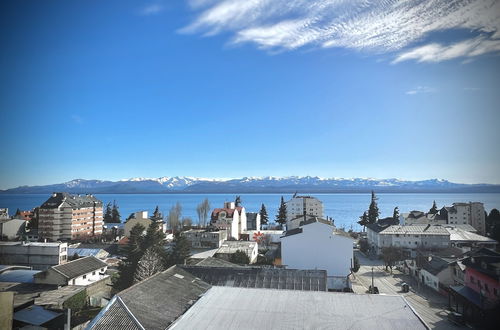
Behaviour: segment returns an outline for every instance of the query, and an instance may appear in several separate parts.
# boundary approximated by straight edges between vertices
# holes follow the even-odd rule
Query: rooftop
[[[59,309],[63,309],[63,304],[69,299],[78,293],[85,290],[85,286],[79,286],[70,285],[66,286],[63,286],[55,290],[46,291],[41,293],[39,297],[35,298],[35,305],[46,306],[49,308]]]
[[[10,269],[8,270],[2,271],[0,274],[0,282],[7,282],[30,283],[34,283],[34,275],[40,272],[42,272],[37,270],[23,269]]]
[[[377,295],[368,295],[345,293],[317,292],[284,290],[268,290],[248,288],[219,287],[214,286],[192,307],[173,324],[171,328],[176,330],[191,329],[307,329],[429,329],[402,296]]]
[[[379,233],[384,234],[418,234],[431,235],[435,235],[450,236],[449,232],[443,226],[437,225],[411,225],[407,226],[397,225],[391,225]]]
[[[251,251],[257,246],[257,242],[247,241],[224,241],[219,249],[218,248],[217,254],[230,254],[234,253],[239,250],[244,251]]]
[[[448,227],[446,227],[446,229],[450,234],[450,241],[462,241],[490,243],[496,243],[496,241],[490,238],[458,228]]]
[[[14,313],[13,319],[21,322],[33,325],[39,326],[44,324],[58,317],[63,314],[47,310],[40,306],[33,305]]]
[[[50,198],[41,205],[40,209],[47,209],[58,208],[61,204],[65,202],[73,208],[91,207],[95,206],[102,207],[103,203],[92,195],[72,195],[68,193],[64,192],[59,192],[52,194]]]
[[[92,256],[89,256],[71,261],[67,263],[51,267],[50,269],[54,270],[69,279],[75,278],[82,275],[95,271],[108,265],[106,263]],[[37,274],[36,277],[41,276],[41,274]]]

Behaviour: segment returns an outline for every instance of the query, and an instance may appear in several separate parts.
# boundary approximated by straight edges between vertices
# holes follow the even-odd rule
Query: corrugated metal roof
[[[97,258],[104,258],[110,254],[106,251],[102,249],[98,248],[68,248],[68,256],[71,257],[76,254],[80,257],[93,256]]]
[[[31,306],[14,313],[13,319],[17,321],[39,326],[54,319],[63,314],[54,312],[47,310],[40,306],[34,305]]]
[[[405,299],[400,296],[372,295],[365,295],[346,293],[315,292],[283,290],[271,290],[225,287],[218,287],[214,286],[192,307],[169,328],[178,330],[187,329],[330,329],[428,329],[424,322],[419,318]]]
[[[392,225],[380,232],[380,234],[412,234],[435,235],[441,235],[448,236],[449,234],[447,230],[443,227],[439,225],[409,225],[405,226],[399,225]]]
[[[60,273],[64,276],[70,279],[80,276],[107,266],[106,263],[94,257],[90,256],[91,257],[86,257],[79,259],[63,264],[51,267],[53,269]]]
[[[127,308],[121,299],[116,295],[108,304],[96,317],[87,327],[86,329],[105,330],[123,329],[124,330],[143,330],[144,328],[140,324],[134,317]]]

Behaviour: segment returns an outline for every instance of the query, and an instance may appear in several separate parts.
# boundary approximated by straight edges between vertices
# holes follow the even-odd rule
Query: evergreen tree
[[[377,198],[373,190],[372,192],[371,201],[368,212],[368,223],[372,224],[377,222],[380,213],[379,212],[379,211],[377,203]]]
[[[145,251],[149,249],[153,249],[159,254],[163,256],[165,235],[162,230],[160,221],[152,221],[148,227],[145,235],[141,245],[141,251]]]
[[[498,241],[500,241],[500,212],[499,210],[495,208],[490,211],[490,213],[486,219],[486,227],[490,237]]]
[[[112,213],[111,202],[108,202],[108,203],[105,210],[103,220],[106,223],[112,223]]]
[[[182,235],[180,233],[176,233],[174,237],[173,244],[173,248],[171,252],[167,258],[167,268],[173,265],[178,264],[184,264],[186,259],[190,256],[191,252],[190,245],[189,241]]]
[[[433,202],[433,204],[431,208],[428,213],[433,214],[437,214],[438,212],[438,210],[435,199]]]
[[[276,222],[282,225],[284,225],[286,222],[287,215],[286,204],[285,204],[283,196],[281,196],[281,200],[279,208],[278,213],[276,216]]]
[[[230,255],[229,261],[236,264],[249,264],[250,262],[250,260],[248,256],[244,251],[238,250],[236,252]]]
[[[133,276],[137,267],[137,264],[142,256],[142,248],[144,239],[143,235],[145,228],[141,224],[136,224],[130,231],[129,239],[126,247],[125,248],[125,260],[121,262],[118,268],[119,272],[119,277],[114,281],[113,285],[116,290],[120,291],[125,289],[132,285],[134,280]]]
[[[262,203],[260,212],[259,212],[261,220],[261,224],[266,225],[264,224],[268,224],[269,217],[265,206],[264,204],[263,204]]]
[[[121,221],[120,213],[119,212],[119,208],[115,201],[114,200],[111,214],[111,223],[120,223]]]
[[[163,271],[163,261],[161,256],[153,249],[151,248],[146,250],[144,254],[140,259],[137,264],[134,274],[134,280],[133,278],[134,283],[139,282],[148,278],[159,272]]]
[[[399,208],[397,207],[395,207],[393,213],[393,218],[396,222],[396,220],[399,221]]]
[[[155,209],[151,218],[151,219],[155,221],[159,221],[163,219],[163,215],[162,214],[159,210],[159,206],[157,205]]]
[[[362,216],[359,217],[360,220],[358,222],[359,225],[363,226],[363,231],[365,231],[365,227],[368,223],[369,224],[367,211],[365,211]]]
[[[236,196],[235,201],[235,207],[237,207],[241,206],[242,200],[241,202],[241,198],[238,194],[238,196]]]

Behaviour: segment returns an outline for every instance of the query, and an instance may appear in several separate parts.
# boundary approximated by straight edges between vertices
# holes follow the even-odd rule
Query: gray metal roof
[[[180,266],[193,275],[212,285],[221,286],[252,288],[261,288],[314,291],[327,291],[327,274],[325,270],[305,270],[274,268],[248,267],[233,268],[229,267],[205,267],[197,265]]]
[[[102,249],[98,248],[68,248],[68,256],[71,257],[76,254],[80,257],[93,256],[97,258],[104,258],[108,256],[109,254],[108,252]]]
[[[196,263],[192,264],[197,266],[212,267],[224,267],[241,268],[245,266],[238,265],[230,262],[223,259],[211,257],[208,257]]]
[[[67,278],[70,279],[80,276],[107,266],[106,263],[92,256],[82,258],[63,264],[51,267],[50,269],[53,269]]]
[[[39,326],[56,318],[62,314],[47,310],[40,306],[33,305],[14,313],[13,319],[17,321],[23,322],[28,324],[35,325]]]
[[[342,293],[278,290],[268,290],[244,288],[220,287],[214,286],[168,329],[178,330],[187,329],[325,329],[402,329],[415,330],[428,328],[402,296],[369,295]]]
[[[18,269],[15,269],[11,270],[6,270],[0,273],[0,282],[8,282],[29,283],[34,283],[34,275],[41,272],[41,271],[34,270]]]
[[[427,224],[429,225],[408,225],[404,226],[400,225],[393,225],[388,227],[379,233],[384,234],[412,234],[433,235],[437,235],[448,236],[450,235],[446,229],[446,228],[440,225],[433,225]]]
[[[92,195],[74,195],[64,192],[59,192],[52,194],[50,198],[42,204],[40,208],[43,209],[47,209],[58,208],[61,204],[65,202],[70,205],[73,209],[85,207],[94,207],[92,206],[100,207],[104,206],[102,202]]]
[[[143,330],[144,328],[137,320],[128,309],[121,299],[116,295],[108,304],[85,329],[106,330],[122,329],[125,330]]]
[[[136,319],[139,325],[146,329],[164,329],[181,315],[202,295],[208,290],[211,286],[190,274],[177,266],[174,266],[168,269],[134,285],[131,287],[117,294],[117,298],[112,300],[107,306],[105,312],[99,314],[92,322],[87,329],[120,329],[120,315],[125,315],[124,310],[128,311],[132,317]],[[121,305],[111,308],[119,297]],[[99,328],[91,327],[98,324]],[[133,326],[128,329],[136,329]],[[132,326],[129,321],[129,326]]]

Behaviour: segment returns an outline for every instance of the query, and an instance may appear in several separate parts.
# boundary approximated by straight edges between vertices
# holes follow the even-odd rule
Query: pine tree
[[[229,261],[236,264],[244,264],[248,265],[250,262],[250,260],[248,256],[245,252],[241,250],[237,250],[236,252],[230,255]]]
[[[115,201],[114,200],[111,214],[111,223],[120,223],[121,221],[120,213],[119,212],[119,208]]]
[[[150,248],[150,249],[146,250],[144,254],[138,262],[137,267],[134,273],[134,283],[136,283],[146,279],[163,270],[163,262],[161,257],[154,249]]]
[[[189,241],[182,235],[180,233],[176,233],[174,237],[173,244],[174,246],[171,253],[167,256],[167,267],[177,264],[184,264],[186,259],[190,256],[191,252],[190,245]]]
[[[104,214],[103,221],[106,223],[112,223],[112,213],[111,202],[107,202],[109,203],[106,206],[105,212]]]
[[[151,248],[157,251],[161,256],[164,250],[163,246],[164,246],[165,235],[160,227],[161,221],[152,221],[148,227],[145,235],[141,245],[141,250],[144,251]]]
[[[395,207],[393,213],[393,218],[396,222],[397,219],[399,222],[399,208],[397,207]]]
[[[129,239],[126,247],[125,248],[125,253],[126,259],[120,263],[118,268],[119,272],[119,278],[114,281],[113,285],[116,290],[120,291],[125,289],[132,285],[134,280],[133,276],[137,267],[137,264],[142,256],[142,248],[144,239],[143,235],[145,228],[141,224],[136,224],[130,231]]]
[[[360,220],[358,222],[359,225],[363,226],[363,231],[365,231],[365,227],[368,223],[369,224],[367,211],[365,211],[362,216],[359,217]]]
[[[286,222],[287,215],[286,204],[285,204],[283,196],[281,196],[281,200],[279,208],[278,213],[276,216],[276,222],[282,225],[284,225]]]
[[[242,200],[241,202],[241,198],[238,194],[238,196],[236,196],[235,201],[235,207],[237,207],[241,206]]]
[[[159,221],[163,219],[163,215],[162,214],[159,210],[159,206],[156,206],[155,211],[154,209],[153,216],[150,218],[155,221]]]
[[[377,222],[380,213],[379,212],[379,211],[377,203],[377,198],[373,190],[372,192],[371,202],[370,204],[368,212],[368,223],[372,224]]]
[[[266,225],[264,224],[268,224],[269,218],[266,208],[264,204],[263,205],[262,203],[260,212],[259,212],[261,220],[261,224]]]
[[[436,206],[436,202],[434,199],[432,207],[429,211],[430,214],[436,214],[438,213],[437,204]]]

